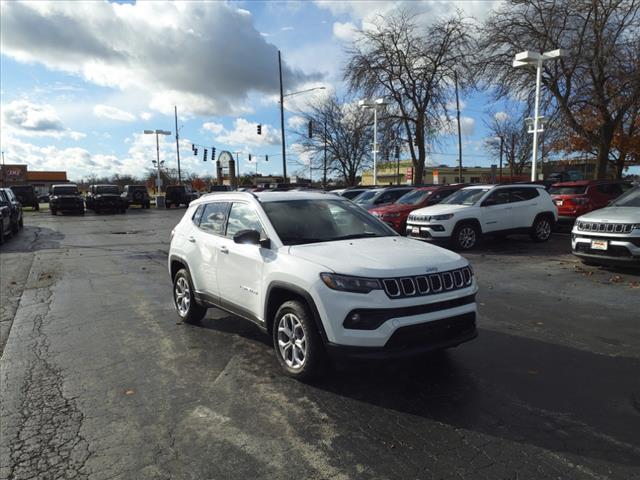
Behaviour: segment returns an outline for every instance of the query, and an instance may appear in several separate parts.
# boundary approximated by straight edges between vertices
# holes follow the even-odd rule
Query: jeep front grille
[[[578,224],[578,230],[583,231],[595,232],[618,233],[630,233],[633,228],[633,224],[613,223],[609,223],[589,222],[579,221]]]
[[[457,290],[468,287],[472,284],[473,274],[470,267],[463,268],[439,273],[406,277],[388,278],[382,280],[382,284],[388,297],[394,299],[428,295]]]

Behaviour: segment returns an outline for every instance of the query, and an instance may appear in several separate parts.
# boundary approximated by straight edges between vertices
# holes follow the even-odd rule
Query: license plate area
[[[562,206],[563,204],[563,200],[555,200],[555,204],[558,206]]]
[[[606,240],[592,240],[591,243],[591,249],[596,250],[607,250],[608,248],[608,241]]]
[[[418,227],[412,227],[412,231],[411,229],[413,235],[419,235],[420,233],[420,228]]]

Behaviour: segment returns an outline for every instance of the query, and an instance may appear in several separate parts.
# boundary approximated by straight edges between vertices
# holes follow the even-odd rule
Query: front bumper
[[[329,343],[326,347],[329,355],[335,359],[369,359],[367,360],[402,358],[418,355],[453,347],[477,337],[476,318],[475,311],[438,320],[401,327],[394,332],[383,347],[368,347],[346,346]]]
[[[437,224],[417,224],[407,223],[405,232],[408,237],[420,240],[434,241],[435,242],[439,241],[444,242],[450,240],[451,234],[447,227],[441,223]]]
[[[68,211],[83,211],[85,207],[84,208],[84,203],[80,202],[50,202],[50,209],[52,208],[59,211],[63,212]]]
[[[574,228],[571,241],[572,249],[572,253],[578,257],[597,262],[616,264],[627,264],[640,265],[640,232],[627,235],[615,235],[599,234],[595,232],[587,234],[578,231]],[[606,250],[594,249],[592,243],[593,240],[606,241]]]

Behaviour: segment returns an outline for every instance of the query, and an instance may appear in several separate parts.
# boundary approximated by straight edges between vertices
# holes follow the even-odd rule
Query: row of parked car
[[[481,236],[489,234],[503,236],[513,233],[529,233],[533,241],[542,242],[548,240],[555,226],[559,224],[573,225],[572,236],[572,251],[588,263],[618,263],[633,264],[640,263],[640,228],[639,189],[628,182],[603,180],[564,182],[550,185],[540,182],[505,185],[436,185],[419,187],[401,186],[368,189],[358,188],[333,191],[351,199],[399,233],[421,240],[447,242],[460,251],[474,248]]]

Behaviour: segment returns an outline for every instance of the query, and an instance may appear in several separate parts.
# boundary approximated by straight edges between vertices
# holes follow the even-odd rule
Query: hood
[[[400,204],[396,204],[392,204],[384,206],[372,208],[369,211],[370,213],[375,214],[398,213],[396,212],[404,213],[412,211],[419,207],[414,205]]]
[[[595,210],[579,217],[578,221],[584,221],[608,223],[640,223],[640,207],[619,207],[613,206]]]
[[[434,245],[400,236],[387,237],[367,238],[299,245],[289,247],[289,254],[323,266],[332,271],[341,274],[377,278],[424,274],[436,267],[439,272],[462,267],[468,264],[466,260],[456,253]]]
[[[101,193],[96,195],[96,198],[109,198],[107,199],[116,198],[120,198],[120,194],[110,193]]]
[[[412,212],[412,214],[423,215],[437,215],[453,213],[460,212],[467,209],[472,205],[462,205],[442,204],[438,204],[419,209]]]

